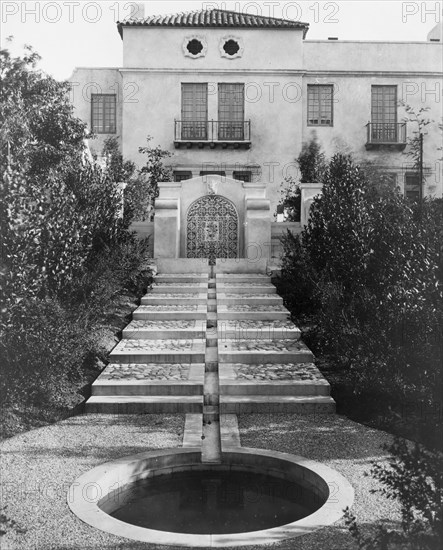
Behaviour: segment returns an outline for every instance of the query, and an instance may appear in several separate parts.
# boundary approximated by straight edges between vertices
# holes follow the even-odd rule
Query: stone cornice
[[[180,69],[160,68],[156,69],[148,68],[121,68],[118,72],[125,73],[139,73],[162,74],[188,74],[194,76],[197,74],[227,74],[244,75],[287,76],[310,77],[372,77],[376,76],[394,78],[434,77],[441,78],[442,74],[441,71],[363,71],[350,70],[348,71],[342,70],[321,70],[273,69],[258,70],[252,69],[200,69],[197,71],[194,69]]]

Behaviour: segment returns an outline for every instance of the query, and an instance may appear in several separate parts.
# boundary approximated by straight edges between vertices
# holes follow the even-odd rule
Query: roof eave
[[[188,25],[190,24],[182,25],[148,25],[141,22],[139,24],[131,22],[117,22],[117,29],[123,41],[123,27],[137,27],[156,28],[160,27],[169,28],[237,28],[253,30],[273,29],[274,30],[296,30],[298,31],[303,30],[303,39],[305,38],[309,28],[309,23],[300,23],[299,26],[276,27],[266,26],[263,27],[243,26],[237,24],[229,25],[212,25],[202,24]]]

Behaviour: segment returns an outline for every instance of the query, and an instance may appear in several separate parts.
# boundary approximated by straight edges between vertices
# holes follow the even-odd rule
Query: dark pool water
[[[306,489],[295,483],[259,474],[241,472],[215,471],[200,471],[196,472],[183,472],[149,478],[115,493],[115,497],[121,506],[109,515],[119,520],[141,527],[170,532],[201,534],[222,534],[255,531],[283,525],[305,517],[319,508],[325,502],[314,492]]]

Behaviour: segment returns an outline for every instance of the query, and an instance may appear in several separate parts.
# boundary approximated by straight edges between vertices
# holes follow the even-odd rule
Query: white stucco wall
[[[273,71],[287,69],[301,68],[303,53],[302,30],[294,29],[290,30],[286,29],[208,28],[147,27],[124,27],[123,34],[123,68],[177,69],[181,70],[186,69],[193,71],[211,69],[248,71],[269,69]],[[231,59],[221,57],[219,48],[220,40],[227,36],[232,36],[242,39],[244,49],[242,57]],[[185,38],[195,36],[203,38],[207,44],[207,52],[205,56],[195,59],[184,56],[182,48]]]
[[[427,170],[426,193],[442,196],[441,134],[437,125],[442,115],[442,79],[443,47],[441,43],[407,43],[316,41],[302,40],[302,31],[294,30],[229,28],[225,29],[125,27],[123,32],[124,66],[120,69],[82,69],[75,72],[71,80],[83,83],[98,82],[105,94],[115,82],[119,82],[118,110],[121,106],[121,118],[117,117],[117,135],[122,136],[123,155],[141,164],[145,161],[137,149],[145,144],[147,135],[153,136],[152,146],[159,145],[173,153],[169,163],[179,170],[192,170],[194,178],[202,170],[225,170],[228,177],[236,167],[241,170],[246,165],[259,165],[262,173],[254,179],[266,182],[273,213],[280,198],[280,185],[284,177],[298,174],[295,161],[304,141],[308,141],[314,130],[328,157],[338,150],[353,152],[358,159],[371,162],[398,174],[397,183],[401,188],[404,183],[404,174],[411,162],[403,153],[392,149],[366,150],[366,125],[371,119],[371,85],[389,84],[398,86],[398,97],[415,108],[430,107],[428,116],[436,122],[428,127],[424,145],[424,157]],[[217,84],[221,82],[245,83],[245,120],[251,120],[251,149],[174,148],[174,119],[181,120],[181,86],[182,82],[208,82],[208,119],[218,120]],[[332,127],[307,126],[307,84],[334,84],[334,121]],[[219,42],[225,36],[233,36],[239,39],[244,48],[242,56],[233,60],[220,56]],[[185,56],[182,48],[185,38],[193,36],[201,37],[207,44],[206,56],[195,59]],[[90,122],[90,104],[77,95],[75,103],[78,116]],[[398,123],[405,117],[404,108],[398,107]],[[100,136],[91,147],[98,149],[105,136]],[[408,124],[409,136],[415,131],[414,124]]]
[[[95,139],[88,140],[91,151],[100,154],[102,150],[105,139],[109,137],[117,137],[121,144],[122,128],[123,124],[122,117],[122,104],[129,94],[128,89],[123,89],[122,84],[122,77],[118,68],[76,68],[69,80],[72,86],[71,97],[75,110],[74,114],[87,123],[89,131],[91,128],[91,94],[116,94],[116,134],[97,134]]]

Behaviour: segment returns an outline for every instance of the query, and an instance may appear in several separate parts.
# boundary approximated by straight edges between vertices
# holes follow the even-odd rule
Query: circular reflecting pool
[[[286,525],[312,514],[324,504],[325,498],[312,486],[306,487],[295,482],[254,472],[216,470],[178,472],[168,475],[154,476],[122,488],[109,495],[109,499],[118,507],[109,513],[112,517],[135,526],[162,531],[199,534],[220,534],[249,532]]]

